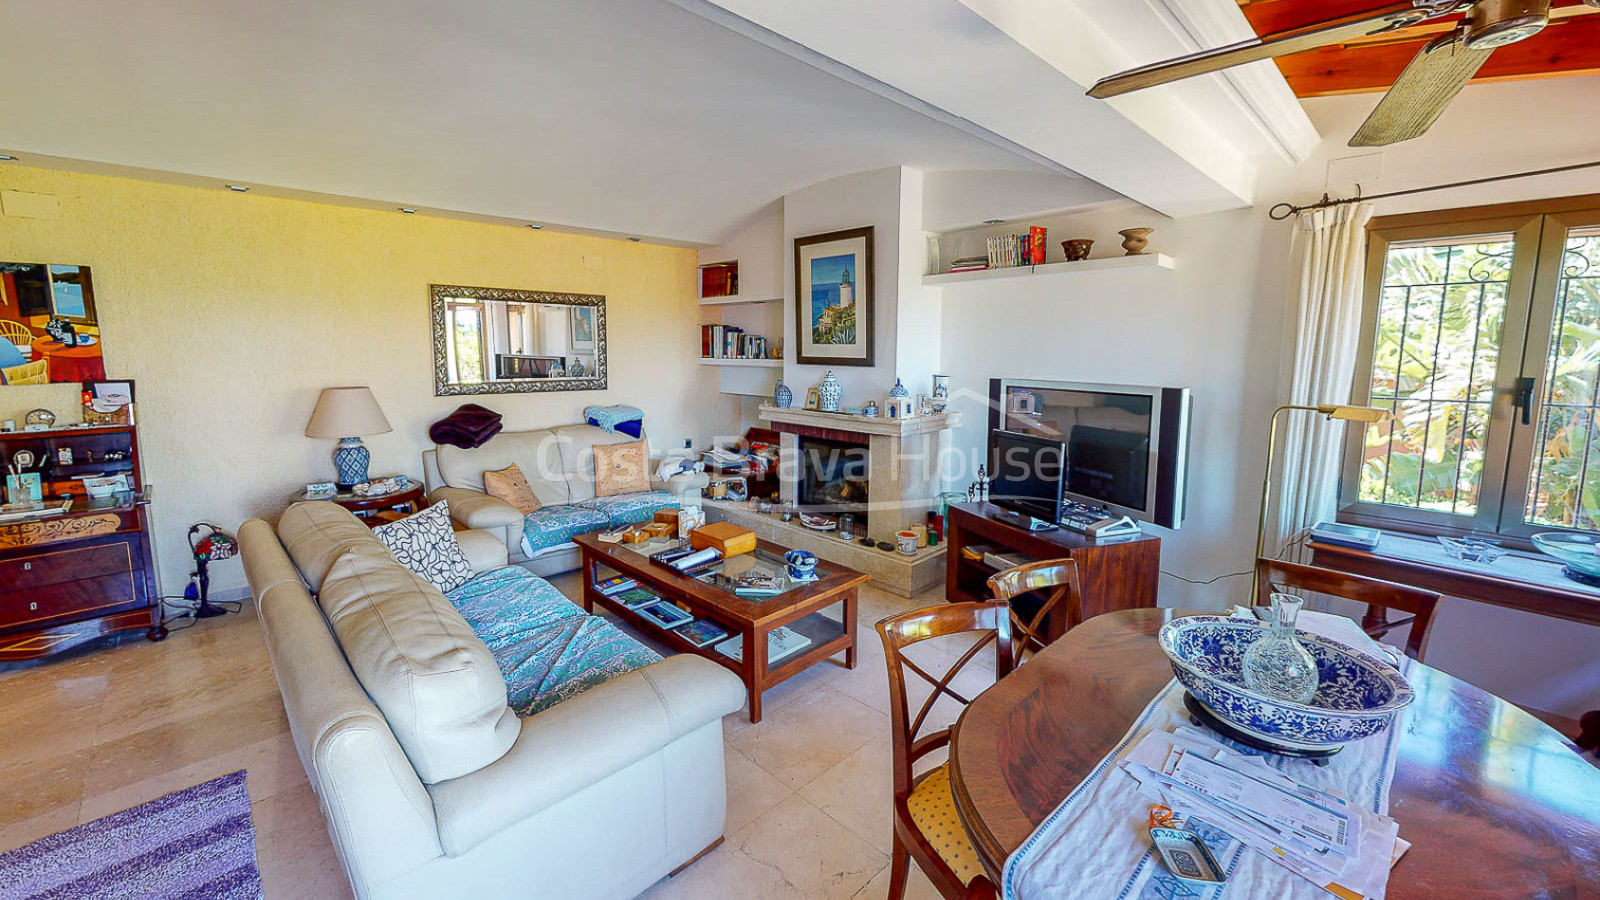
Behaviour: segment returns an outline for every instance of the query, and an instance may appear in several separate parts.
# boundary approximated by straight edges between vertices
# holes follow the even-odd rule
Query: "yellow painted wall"
[[[245,517],[276,515],[307,482],[332,480],[331,442],[306,438],[303,431],[321,387],[356,384],[371,385],[395,432],[366,438],[374,475],[401,472],[420,478],[427,426],[463,402],[475,401],[503,413],[508,430],[575,422],[589,404],[626,402],[644,408],[654,448],[671,448],[692,437],[698,446],[738,421],[734,401],[718,392],[714,369],[698,366],[700,313],[696,298],[696,255],[693,250],[329,205],[7,165],[0,168],[0,188],[56,195],[62,212],[56,220],[0,216],[0,260],[67,262],[91,265],[110,377],[135,379],[145,479],[154,489],[153,516],[161,581],[168,592],[181,591],[191,565],[184,536],[189,525],[204,519],[233,530]],[[610,390],[464,397],[433,396],[428,284],[443,283],[603,294],[607,297]],[[48,406],[65,423],[80,421],[77,386],[0,387],[0,417],[20,420],[29,408]],[[215,589],[242,586],[241,566],[232,561],[212,566]]]

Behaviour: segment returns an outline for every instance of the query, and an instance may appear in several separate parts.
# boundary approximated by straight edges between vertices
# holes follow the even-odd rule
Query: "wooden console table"
[[[1539,556],[1508,554],[1492,564],[1466,563],[1453,559],[1432,539],[1385,532],[1373,552],[1311,540],[1312,565],[1431,590],[1444,595],[1600,627],[1600,590],[1565,578],[1560,561]],[[1576,742],[1585,750],[1600,752],[1600,709],[1581,716],[1582,731]]]
[[[1114,610],[1156,607],[1160,559],[1160,538],[1148,534],[1097,541],[1065,528],[1034,532],[991,518],[1002,509],[986,502],[951,505],[946,518],[947,560],[946,594],[948,602],[991,601],[986,581],[996,571],[983,563],[965,558],[961,550],[968,545],[985,544],[1002,553],[1016,553],[1034,560],[1069,558],[1077,561],[1082,592],[1081,605],[1084,620]],[[1046,638],[1052,642],[1074,624],[1054,614],[1046,624]]]

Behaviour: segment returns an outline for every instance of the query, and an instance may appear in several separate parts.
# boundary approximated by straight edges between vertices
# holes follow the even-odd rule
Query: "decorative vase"
[[[831,370],[827,370],[822,381],[818,386],[819,396],[819,407],[820,411],[839,412],[842,397],[842,387]]]
[[[895,385],[889,390],[888,397],[893,399],[909,397],[909,393],[902,383],[901,379],[897,378]]]
[[[1266,695],[1303,704],[1311,700],[1319,686],[1319,674],[1315,660],[1295,636],[1295,623],[1303,602],[1300,597],[1275,592],[1271,596],[1273,615],[1271,630],[1260,637],[1246,649],[1241,662],[1242,675],[1248,687]]]
[[[370,458],[370,453],[358,437],[343,437],[332,454],[337,473],[337,485],[341,488],[348,488],[356,484],[367,481]]]
[[[1121,244],[1126,256],[1142,255],[1148,245],[1148,236],[1156,229],[1148,227],[1125,229],[1117,232],[1125,238]]]
[[[947,409],[949,397],[949,384],[950,376],[946,375],[933,374],[932,410],[936,413],[943,413]]]
[[[1094,239],[1074,239],[1061,242],[1066,261],[1079,261],[1086,260],[1094,243]]]
[[[793,394],[791,389],[783,383],[780,377],[776,383],[773,396],[774,406],[786,409],[791,407],[793,400]]]

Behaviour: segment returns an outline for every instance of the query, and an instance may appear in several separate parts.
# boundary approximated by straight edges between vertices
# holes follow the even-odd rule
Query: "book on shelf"
[[[1047,229],[1042,226],[1031,226],[1027,232],[994,236],[987,239],[986,268],[1008,268],[1044,264],[1045,258]]]
[[[695,647],[705,647],[729,638],[730,632],[713,621],[703,619],[699,619],[688,623],[677,629],[677,633]]]
[[[610,596],[627,608],[635,610],[659,601],[661,597],[645,589],[636,587]]]
[[[693,616],[673,603],[662,601],[658,602],[640,607],[634,611],[651,623],[665,629],[674,629],[693,621]]]
[[[771,357],[771,344],[764,335],[748,334],[740,327],[717,324],[702,325],[702,358],[713,359],[766,359]]]
[[[799,651],[813,643],[811,638],[786,626],[780,626],[768,633],[768,664],[773,664]],[[736,637],[716,645],[716,651],[736,661],[743,662],[743,637]]]
[[[608,596],[613,596],[624,591],[637,587],[637,581],[626,576],[618,575],[597,582],[595,586],[598,591]]]

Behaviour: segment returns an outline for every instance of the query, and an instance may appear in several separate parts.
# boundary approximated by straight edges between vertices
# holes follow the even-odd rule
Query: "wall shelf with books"
[[[782,359],[752,359],[730,358],[703,358],[700,359],[700,365],[781,368],[784,363]]]
[[[937,274],[923,276],[923,286],[938,286],[951,284],[1034,277],[1057,276],[1109,271],[1171,269],[1176,268],[1176,258],[1160,253],[1148,253],[1143,255],[1114,257],[1052,263],[1030,266],[1016,266]]]
[[[734,295],[734,296],[707,298],[701,298],[699,302],[701,306],[733,306],[776,303],[780,304],[784,301],[782,297],[768,298],[760,298]]]

